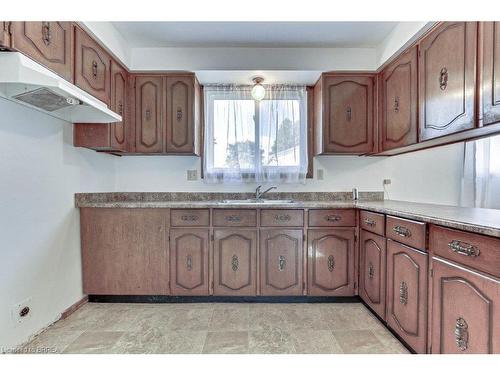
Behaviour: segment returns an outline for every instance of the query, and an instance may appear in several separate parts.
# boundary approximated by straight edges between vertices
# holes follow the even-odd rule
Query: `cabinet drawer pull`
[[[401,226],[398,225],[393,228],[393,231],[397,234],[402,237],[411,237],[411,232],[408,228]]]
[[[278,258],[278,267],[279,271],[283,271],[284,270],[286,265],[286,261],[284,256],[280,255]]]
[[[188,271],[191,271],[192,269],[192,259],[191,255],[188,255],[186,259],[186,266]]]
[[[183,113],[181,108],[179,106],[177,109],[176,115],[177,121],[181,121],[183,116]]]
[[[466,320],[461,317],[460,317],[456,320],[455,331],[455,341],[457,346],[460,350],[465,351],[468,347],[468,342],[469,338],[468,327]]]
[[[364,221],[366,225],[374,227],[376,223],[375,222],[375,221],[368,218],[365,218]]]
[[[332,256],[331,254],[328,258],[328,268],[329,272],[333,272],[333,271],[335,267],[335,262],[333,254]]]
[[[326,221],[334,222],[339,221],[341,220],[341,216],[337,215],[329,215],[325,216],[325,218]]]
[[[394,99],[393,111],[396,113],[400,112],[399,111],[399,98],[397,95]]]
[[[121,117],[123,113],[123,105],[124,104],[120,103],[118,105],[118,113]]]
[[[50,27],[50,22],[48,22],[44,21],[43,23],[42,21],[42,38],[45,45],[48,46],[51,44],[51,39],[52,37]]]
[[[151,111],[150,109],[146,109],[145,114],[146,121],[150,121],[151,117]]]
[[[463,242],[459,240],[452,240],[448,245],[451,250],[456,253],[470,257],[475,257],[479,256],[480,252],[479,248],[473,245]]]
[[[236,215],[227,215],[229,216],[225,216],[225,220],[231,222],[241,222],[241,217]]]
[[[374,277],[374,267],[372,263],[370,261],[368,268],[368,277],[369,279],[373,279]]]
[[[274,217],[275,220],[278,221],[289,221],[291,220],[291,216],[288,214],[276,214]]]
[[[440,89],[444,91],[445,90],[446,90],[448,82],[448,72],[446,67],[443,67],[440,72],[440,76],[439,81],[440,85]]]
[[[399,292],[400,292],[399,300],[401,304],[406,305],[408,301],[408,286],[406,282],[405,281],[401,281],[400,284]]]
[[[196,221],[200,218],[196,215],[182,215],[181,218],[182,221]]]
[[[92,63],[92,73],[95,80],[97,77],[97,70],[98,66],[96,61],[94,60]]]
[[[346,112],[346,119],[349,123],[351,121],[352,117],[352,108],[349,106],[348,105]]]
[[[239,261],[237,255],[233,254],[231,262],[232,269],[235,273],[238,269],[239,265]]]

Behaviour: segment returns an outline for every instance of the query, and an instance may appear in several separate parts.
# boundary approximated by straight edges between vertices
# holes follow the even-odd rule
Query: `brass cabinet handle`
[[[183,116],[182,108],[178,107],[177,110],[176,115],[177,121],[181,121]]]
[[[469,338],[468,327],[466,320],[461,317],[460,317],[456,320],[455,331],[455,341],[457,346],[461,351],[465,351],[468,347],[468,342]]]
[[[97,77],[97,70],[98,66],[96,61],[94,61],[96,60],[92,61],[92,73],[95,80]]]
[[[396,225],[398,226],[393,227],[393,231],[397,234],[402,237],[411,237],[411,231],[407,228],[402,226]]]
[[[333,255],[330,255],[328,258],[327,264],[329,272],[333,272],[333,271],[335,267],[335,260]]]
[[[237,255],[233,254],[231,262],[232,269],[235,273],[238,269],[239,265],[239,261]]]
[[[400,283],[399,294],[400,292],[399,299],[401,304],[406,305],[408,301],[408,286],[406,282],[405,281],[401,281]]]
[[[350,122],[352,118],[352,109],[349,105],[347,108],[346,114],[346,118],[348,122]]]
[[[188,271],[191,271],[192,269],[192,259],[191,255],[188,255],[186,259],[186,266]]]
[[[458,254],[467,256],[471,257],[475,257],[479,256],[480,252],[479,248],[476,246],[463,242],[459,240],[452,240],[448,245],[449,248],[454,252]]]
[[[339,215],[329,215],[325,216],[325,218],[326,221],[334,222],[339,221],[341,220],[341,216]]]
[[[289,221],[291,220],[291,216],[288,214],[276,214],[274,217],[275,220],[278,221]]]
[[[400,112],[399,111],[399,98],[397,95],[394,99],[393,111],[396,113]]]
[[[371,226],[375,226],[376,223],[374,222],[376,221],[366,218],[365,217],[364,221],[366,225]]]
[[[182,215],[181,218],[182,221],[197,221],[199,218],[199,216],[195,215]]]
[[[150,109],[146,109],[145,114],[146,119],[148,122],[151,118],[151,111]]]
[[[227,215],[229,216],[225,216],[225,220],[231,222],[241,222],[241,217],[236,215]]]
[[[448,72],[446,67],[443,67],[440,72],[440,79],[439,77],[440,89],[442,90],[446,90],[448,82]]]
[[[118,105],[118,114],[121,116],[123,113],[123,104],[120,102]]]
[[[51,43],[52,36],[50,26],[50,22],[48,22],[44,21],[43,23],[42,21],[42,39],[45,45],[50,45]]]
[[[280,255],[278,258],[278,267],[279,271],[283,271],[285,268],[286,264],[286,260],[284,256]]]
[[[370,261],[368,268],[368,277],[369,279],[373,279],[374,277],[374,267],[372,263]]]

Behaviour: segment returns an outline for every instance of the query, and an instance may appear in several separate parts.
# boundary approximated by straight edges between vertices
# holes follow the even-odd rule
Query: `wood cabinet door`
[[[135,148],[137,153],[163,153],[163,134],[161,122],[162,115],[161,111],[162,95],[162,77],[156,76],[137,76],[135,82],[135,101],[136,107],[135,111],[136,119],[136,143]]]
[[[417,141],[417,107],[418,99],[417,82],[418,78],[417,73],[417,48],[414,47],[405,53],[383,71],[382,76],[382,96],[381,100],[382,110],[382,123],[380,128],[381,132],[383,151],[416,143]]]
[[[150,209],[92,208],[80,208],[83,292],[88,295],[169,295],[168,287],[169,275],[167,251],[168,247],[167,237],[168,209],[154,208]]]
[[[126,135],[125,130],[128,123],[127,112],[128,112],[127,105],[127,72],[120,65],[113,61],[112,60],[111,69],[111,110],[122,116],[122,121],[110,125],[110,138],[111,148],[115,150],[121,150],[125,151],[126,147]]]
[[[391,240],[387,240],[387,307],[386,320],[389,326],[410,346],[418,353],[426,353],[427,321],[427,296],[428,258],[427,254]]]
[[[374,77],[370,76],[326,76],[323,87],[324,135],[324,153],[337,153],[360,154],[372,152],[374,148],[373,125],[373,97]]]
[[[483,125],[489,125],[500,121],[500,22],[482,22],[483,40],[483,60],[482,73],[483,79],[482,83],[483,107]]]
[[[260,282],[262,295],[301,295],[303,291],[303,230],[290,230],[280,229],[278,230],[266,229],[260,231]]]
[[[208,258],[209,233],[208,229],[171,229],[170,234],[170,253],[171,291],[172,295],[209,295]]]
[[[361,297],[381,318],[385,320],[386,298],[386,239],[378,235],[362,230],[360,238],[360,282],[359,293]]]
[[[72,57],[73,55],[72,22],[45,21],[41,22],[33,22],[13,22],[11,28],[12,33],[11,40],[11,44],[12,48],[22,52],[41,64],[45,66],[68,81],[73,83],[73,64]]]
[[[349,296],[354,295],[355,282],[354,257],[354,229],[328,229],[324,230],[308,230],[308,295]]]
[[[166,111],[164,116],[166,136],[166,153],[181,154],[186,153],[190,154],[194,153],[194,120],[193,116],[194,80],[194,76],[168,76],[166,79],[165,89]]]
[[[431,353],[456,354],[475,354],[500,353],[500,280],[471,271],[438,258],[432,257],[432,268],[433,272],[431,328],[432,335],[431,348]]]
[[[477,22],[445,22],[425,38],[419,45],[419,87],[420,115],[419,122],[420,140],[426,140],[469,129],[474,128],[475,124],[475,90],[477,35]]]
[[[256,295],[256,283],[257,267],[256,263],[257,259],[256,255],[257,251],[257,231],[254,229],[216,229],[214,232],[214,287],[213,291],[214,295],[245,296],[252,296]]]
[[[110,99],[111,81],[110,77],[111,73],[110,67],[111,63],[111,59],[107,52],[99,46],[95,40],[94,40],[80,28],[76,27],[75,30],[75,84],[79,87],[103,102],[109,105]]]
[[[2,47],[8,48],[12,44],[10,43],[9,22],[7,21],[0,21],[0,50],[2,50]]]

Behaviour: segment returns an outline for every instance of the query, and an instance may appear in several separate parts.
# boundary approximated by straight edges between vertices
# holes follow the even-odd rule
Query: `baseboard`
[[[85,304],[89,301],[89,300],[88,296],[84,296],[84,297],[72,305],[62,312],[60,320],[61,319],[65,319],[69,316],[75,312]]]

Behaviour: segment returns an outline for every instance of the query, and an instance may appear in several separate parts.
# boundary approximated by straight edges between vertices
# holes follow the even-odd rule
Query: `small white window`
[[[231,182],[233,183],[274,181],[296,183],[305,181],[308,166],[307,153],[307,92],[305,86],[274,85],[266,86],[266,97],[260,101],[253,100],[251,96],[251,86],[210,85],[204,87],[205,118],[204,157],[204,180],[209,183]]]

